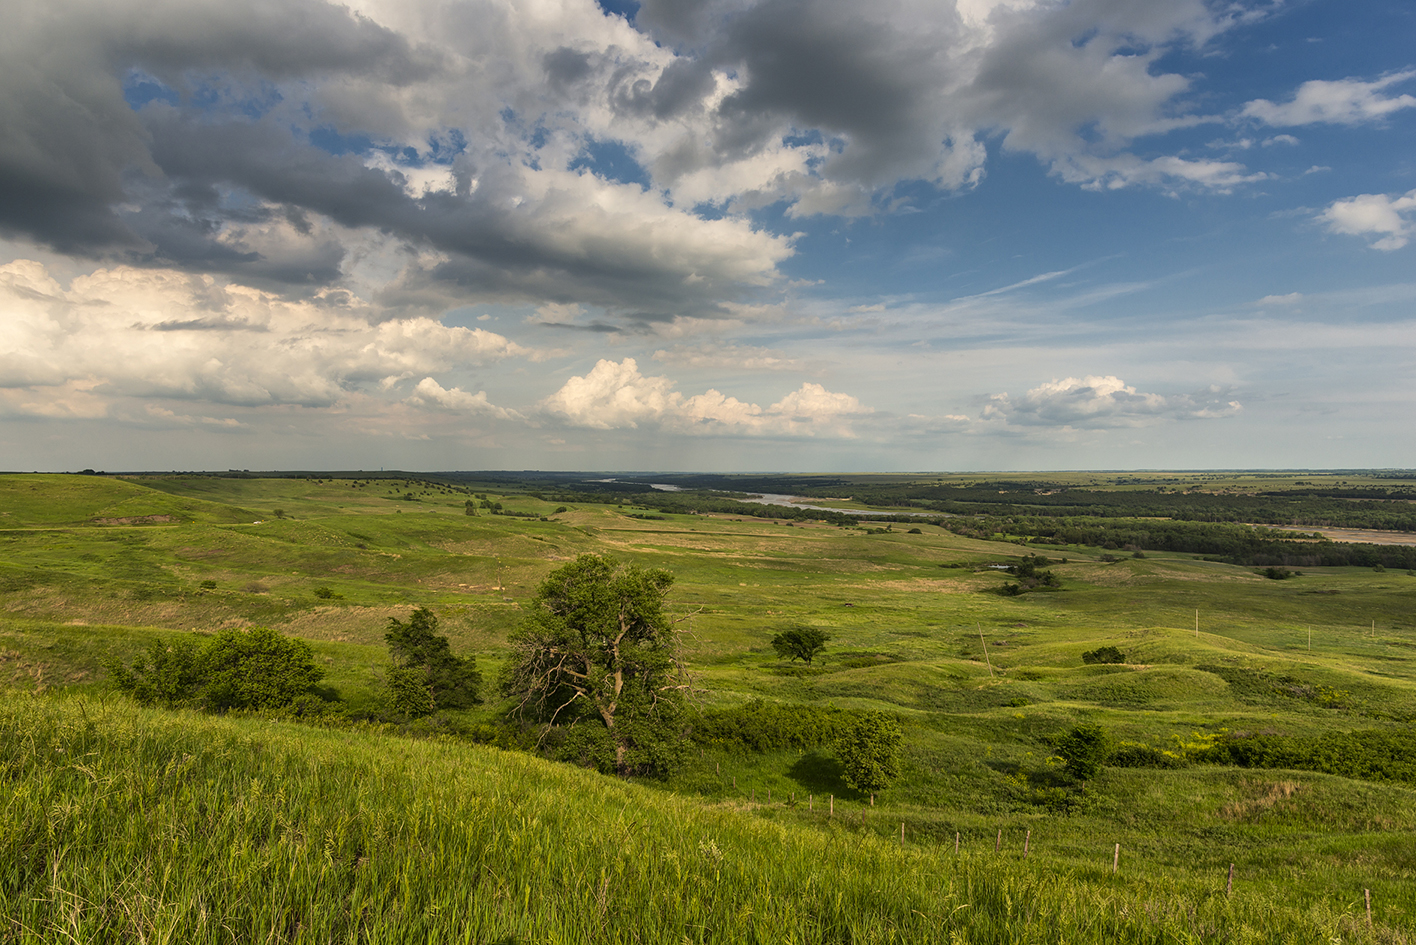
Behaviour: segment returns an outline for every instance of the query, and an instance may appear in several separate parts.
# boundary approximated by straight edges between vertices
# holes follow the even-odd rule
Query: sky
[[[1416,467],[1416,5],[1403,0],[520,0],[14,0],[0,42],[0,470],[480,469],[841,471]]]

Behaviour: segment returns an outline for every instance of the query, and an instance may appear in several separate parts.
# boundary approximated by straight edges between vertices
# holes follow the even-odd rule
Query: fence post
[[[1028,855],[1030,846],[1030,829],[1028,829],[1025,834],[1024,855],[1025,859]]]
[[[1226,895],[1228,896],[1232,894],[1235,863],[1231,863],[1229,867],[1228,878],[1226,889]]]
[[[1119,842],[1115,844],[1115,848],[1113,862],[1113,875],[1117,874],[1119,867],[1119,855],[1120,845]]]
[[[905,823],[901,821],[900,830],[900,843],[903,848],[905,841]]]
[[[955,851],[956,855],[960,852],[960,833],[956,830],[956,838]]]
[[[1372,920],[1371,897],[1370,889],[1364,889],[1364,894],[1366,910],[1367,923],[1369,927],[1372,925]]]
[[[1002,832],[999,828],[997,835],[995,847],[995,853],[1000,852],[1001,850],[1001,836]]]
[[[833,794],[829,796],[829,809],[828,816],[833,817],[834,815],[834,796]]]

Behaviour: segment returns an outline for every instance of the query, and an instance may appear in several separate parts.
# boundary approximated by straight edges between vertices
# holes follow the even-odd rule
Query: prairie
[[[638,504],[542,498],[505,483],[311,475],[307,478],[0,476],[0,715],[11,798],[0,939],[383,940],[435,935],[485,941],[1409,941],[1416,932],[1416,783],[1396,776],[1306,767],[1242,767],[1205,760],[1205,752],[1237,731],[1327,746],[1405,736],[1416,712],[1416,577],[1395,570],[1308,568],[1289,581],[1188,554],[1147,551],[1143,557],[965,538],[932,524],[805,523],[727,514],[673,514]],[[669,781],[631,784],[467,741],[505,708],[495,699],[420,730],[379,722],[384,626],[419,605],[434,609],[456,652],[473,655],[493,680],[523,603],[545,574],[586,551],[673,571],[673,604],[703,711],[753,702],[884,710],[904,721],[903,777],[873,800],[846,787],[828,746],[765,753],[700,743]],[[150,643],[258,623],[310,640],[348,714],[371,721],[320,727],[134,708],[107,687],[105,665]],[[1109,766],[1084,786],[1070,783],[1051,750],[1062,733],[1084,721],[1175,766]],[[1047,555],[1062,587],[1001,597],[1005,566],[1031,551]],[[798,624],[831,634],[824,661],[807,666],[775,658],[770,636]],[[524,516],[463,513],[476,494]],[[1081,654],[1115,645],[1125,662],[1092,666]]]

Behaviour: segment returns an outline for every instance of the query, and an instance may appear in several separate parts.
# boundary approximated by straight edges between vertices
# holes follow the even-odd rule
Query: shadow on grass
[[[828,794],[843,798],[854,798],[863,796],[845,783],[842,777],[842,770],[839,761],[820,749],[807,752],[788,769],[787,775],[799,785],[805,792],[813,794]]]

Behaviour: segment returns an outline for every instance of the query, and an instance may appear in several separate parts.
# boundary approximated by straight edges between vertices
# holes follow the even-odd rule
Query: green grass
[[[79,939],[150,938],[224,940],[417,940],[431,930],[472,941],[1323,941],[1406,941],[1416,930],[1415,786],[1365,783],[1323,774],[1198,766],[1171,770],[1110,768],[1080,791],[1049,761],[1053,740],[1079,722],[1099,722],[1113,737],[1169,750],[1229,730],[1303,735],[1405,728],[1416,718],[1416,577],[1356,569],[1305,569],[1302,578],[1270,582],[1249,569],[1160,553],[1103,564],[1100,549],[1049,549],[1064,589],[1005,598],[993,593],[1009,576],[982,566],[1013,560],[1031,549],[963,538],[926,524],[918,535],[720,515],[633,519],[625,509],[487,491],[492,500],[551,520],[463,514],[466,491],[408,480],[35,477],[0,477],[0,648],[0,686],[49,695],[39,702],[12,696],[4,712],[39,731],[70,732],[88,712],[103,783],[24,746],[5,784],[25,784],[10,820],[46,822],[45,874],[8,887],[6,908],[36,940],[60,939],[70,916]],[[360,729],[315,730],[260,721],[141,712],[105,697],[104,660],[127,658],[151,641],[252,623],[310,639],[333,687],[357,714],[377,709],[387,620],[429,605],[459,654],[474,654],[493,680],[522,603],[548,571],[587,550],[674,572],[673,604],[702,706],[731,706],[753,699],[891,711],[905,721],[905,776],[872,806],[844,786],[829,752],[697,753],[667,784],[627,785],[511,754]],[[769,638],[794,623],[831,633],[824,662],[809,668],[776,660]],[[192,755],[190,800],[160,802],[158,769]],[[169,818],[152,846],[116,812],[127,802]],[[172,521],[95,524],[116,509],[167,509]],[[1105,644],[1124,651],[1125,665],[1085,666],[1080,654]],[[380,871],[360,874],[340,851],[356,849],[379,851]],[[452,728],[494,719],[496,700],[452,718]],[[1364,888],[1376,895],[1378,927],[1355,921]],[[1234,899],[1221,895],[1229,862],[1238,870]],[[1109,877],[1113,843],[1123,844],[1121,876]],[[1309,698],[1321,687],[1346,694],[1334,705]],[[723,852],[709,877],[700,842]],[[218,931],[192,933],[204,907]],[[228,793],[232,822],[210,819]],[[834,795],[839,817],[827,823],[822,800]],[[243,747],[204,756],[201,743]],[[221,884],[246,891],[225,903]],[[999,829],[1008,855],[992,855]]]
[[[40,700],[12,695],[0,700],[0,757],[6,783],[17,785],[0,826],[0,904],[6,939],[21,941],[232,941],[703,942],[1260,942],[1403,941],[1385,917],[1412,902],[1399,884],[1376,885],[1379,924],[1369,930],[1359,918],[1360,877],[1339,867],[1349,850],[1327,840],[1319,857],[1302,865],[1318,894],[1280,884],[1243,866],[1232,897],[1223,893],[1225,863],[1213,862],[1177,881],[1168,862],[1188,853],[1159,841],[1135,841],[1126,827],[1061,848],[1040,829],[1026,860],[1011,829],[1006,853],[998,854],[974,831],[958,856],[948,843],[898,841],[895,813],[840,808],[836,818],[734,802],[706,805],[518,755],[448,742],[415,741],[372,733],[147,711],[109,699]],[[1125,838],[1122,870],[1113,877],[1107,840]]]

